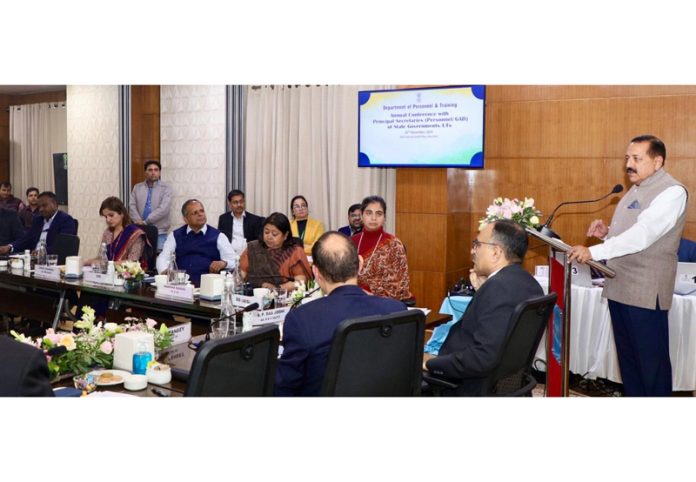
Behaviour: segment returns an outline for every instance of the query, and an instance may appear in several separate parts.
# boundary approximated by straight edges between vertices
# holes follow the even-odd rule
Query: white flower
[[[118,323],[108,322],[104,324],[104,330],[108,333],[116,333],[118,327]]]
[[[69,352],[75,350],[76,346],[75,340],[72,335],[73,334],[67,334],[62,336],[58,345],[65,346]]]
[[[523,205],[523,207],[526,208],[533,207],[534,205],[534,198],[526,198],[526,196]]]
[[[534,226],[538,225],[540,221],[538,217],[537,216],[533,216],[531,217],[530,217],[529,221],[532,226]]]

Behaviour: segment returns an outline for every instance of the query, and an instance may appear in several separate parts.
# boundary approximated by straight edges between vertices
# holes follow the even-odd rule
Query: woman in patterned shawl
[[[386,202],[380,196],[368,196],[362,202],[363,231],[353,236],[352,239],[358,249],[358,253],[363,259],[363,264],[358,277],[358,283],[364,290],[377,296],[387,297],[399,300],[407,300],[412,298],[410,286],[407,260],[405,249],[401,241],[393,235],[385,232],[383,228],[386,217]]]
[[[268,216],[264,222],[262,235],[259,240],[249,242],[239,261],[241,276],[255,287],[294,289],[294,281],[306,281],[311,278],[311,270],[305,252],[296,239],[291,236],[290,222],[284,214],[276,212]]]
[[[144,270],[148,270],[145,247],[149,246],[145,232],[132,222],[127,209],[120,199],[116,197],[108,197],[102,203],[99,210],[100,215],[104,217],[107,228],[103,233],[101,242],[107,244],[107,256],[109,260],[117,262],[124,261],[139,261]],[[86,261],[90,265],[96,258]]]

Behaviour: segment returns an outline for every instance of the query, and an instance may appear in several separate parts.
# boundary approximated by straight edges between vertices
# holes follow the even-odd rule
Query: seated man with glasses
[[[424,368],[433,374],[460,382],[456,390],[445,391],[443,395],[468,396],[477,394],[480,390],[481,382],[494,366],[509,329],[511,315],[518,304],[528,299],[543,296],[543,290],[534,277],[521,267],[528,246],[527,233],[522,225],[509,220],[499,220],[485,226],[473,241],[471,252],[474,267],[471,271],[471,282],[477,290],[462,318],[452,326],[438,356],[429,358],[427,353]]]

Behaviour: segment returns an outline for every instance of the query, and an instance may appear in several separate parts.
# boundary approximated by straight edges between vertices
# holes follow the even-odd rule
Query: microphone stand
[[[620,184],[617,184],[609,193],[597,199],[577,201],[569,201],[560,203],[552,212],[545,223],[538,229],[540,233],[548,237],[556,239],[561,239],[557,233],[550,229],[551,224],[558,209],[562,206],[570,204],[576,204],[591,203],[601,201],[612,195],[623,191],[624,187]]]

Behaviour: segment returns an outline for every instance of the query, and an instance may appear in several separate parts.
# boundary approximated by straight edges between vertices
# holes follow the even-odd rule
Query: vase
[[[125,291],[131,292],[132,291],[136,291],[140,289],[142,283],[141,280],[137,280],[127,279],[128,280],[124,280],[124,287]]]

